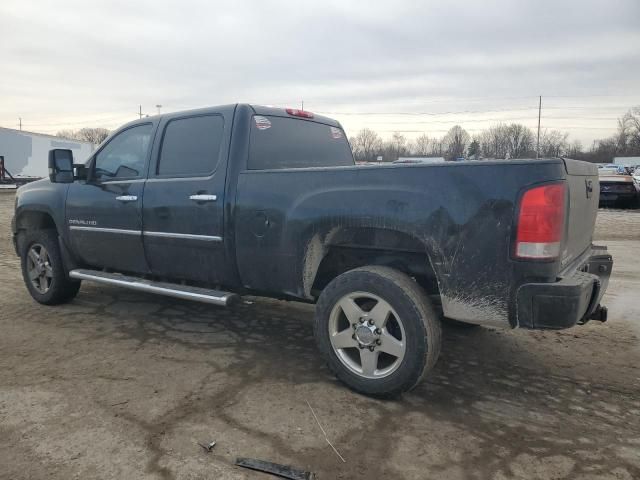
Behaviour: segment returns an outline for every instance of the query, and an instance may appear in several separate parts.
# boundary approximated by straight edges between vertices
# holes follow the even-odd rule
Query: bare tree
[[[541,135],[540,144],[540,152],[543,157],[561,157],[566,153],[569,147],[568,136],[569,134],[565,132],[561,132],[557,130],[553,130],[549,131],[545,130]]]
[[[456,125],[451,128],[445,136],[443,141],[446,146],[447,158],[449,160],[454,160],[460,157],[464,157],[465,152],[470,140],[469,134],[459,125]]]
[[[432,139],[430,143],[431,145],[431,151],[430,155],[434,157],[442,157],[444,152],[445,146],[443,138],[439,138],[437,139]]]
[[[63,130],[58,132],[56,136],[62,137],[74,140],[89,142],[98,145],[108,137],[110,131],[104,128],[83,128],[79,130]]]
[[[364,128],[357,133],[350,141],[356,160],[363,161],[369,161],[374,160],[377,155],[382,151],[382,141],[376,132],[368,128]]]
[[[582,143],[578,140],[574,140],[571,144],[567,152],[568,156],[573,158],[577,158],[581,156],[583,152],[583,150]]]
[[[425,133],[417,137],[413,145],[412,153],[418,156],[425,156],[429,155],[430,149],[430,139]]]
[[[630,110],[618,120],[618,129],[617,136],[618,152],[627,155],[635,155],[640,154],[640,107],[635,107]]]
[[[480,133],[480,145],[482,153],[486,158],[506,158],[508,150],[507,139],[507,127],[502,124],[497,124]]]
[[[407,142],[406,138],[402,134],[398,132],[394,132],[391,139],[387,144],[387,148],[385,149],[387,154],[385,157],[390,161],[396,160],[400,157],[408,154]]]
[[[504,131],[506,137],[507,153],[509,154],[509,158],[523,158],[532,156],[533,144],[533,133],[529,128],[523,125],[514,123],[508,126]]]

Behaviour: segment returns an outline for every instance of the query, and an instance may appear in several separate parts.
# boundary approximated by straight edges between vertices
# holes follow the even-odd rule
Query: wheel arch
[[[59,233],[57,225],[52,215],[48,211],[41,209],[30,209],[26,210],[23,210],[17,213],[16,217],[15,226],[16,233],[21,230],[51,229],[55,230]]]
[[[303,279],[306,295],[317,298],[326,285],[339,275],[353,269],[366,266],[384,266],[393,268],[415,278],[422,287],[430,294],[439,294],[437,275],[428,248],[420,239],[415,236],[400,230],[374,227],[345,227],[331,230],[324,238],[317,234],[312,237],[308,243],[303,263]]]

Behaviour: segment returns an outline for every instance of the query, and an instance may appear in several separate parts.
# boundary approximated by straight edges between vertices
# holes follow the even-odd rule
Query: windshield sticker
[[[265,130],[271,127],[271,123],[269,119],[263,116],[254,116],[255,124],[256,122],[256,127],[260,130]]]
[[[331,135],[333,139],[338,139],[343,138],[343,131],[338,128],[334,127],[330,127],[330,129]]]

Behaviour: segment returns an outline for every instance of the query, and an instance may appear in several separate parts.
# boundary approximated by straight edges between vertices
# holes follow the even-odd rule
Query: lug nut
[[[374,346],[369,346],[369,349],[372,353],[374,350]]]
[[[376,328],[375,330],[375,334],[377,335],[381,335],[382,332],[380,328]]]
[[[362,325],[365,321],[365,320],[362,316],[359,320],[359,321]]]
[[[373,319],[369,319],[368,323],[370,324],[368,325],[372,325],[370,326],[374,325],[374,321]]]
[[[383,342],[379,339],[376,340],[376,345],[381,345],[382,343]]]
[[[354,340],[356,340],[356,336],[354,333],[352,336],[353,341]]]
[[[360,349],[364,349],[366,347],[364,345],[360,344],[358,345]]]
[[[355,323],[353,324],[352,325],[352,326],[355,331],[358,327],[359,326]]]

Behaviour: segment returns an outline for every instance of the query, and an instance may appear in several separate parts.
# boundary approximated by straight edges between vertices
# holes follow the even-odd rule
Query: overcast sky
[[[111,129],[136,117],[139,103],[145,113],[156,113],[156,103],[165,111],[236,102],[298,106],[303,98],[306,110],[325,112],[341,121],[350,135],[365,125],[387,136],[397,129],[411,138],[423,132],[437,137],[457,122],[472,133],[499,121],[517,121],[533,127],[537,124],[537,95],[543,95],[543,128],[561,128],[585,143],[614,133],[615,119],[633,105],[640,105],[640,0],[574,1],[385,1],[180,1],[46,1],[2,0],[0,7],[0,126],[15,128],[20,116],[25,130],[53,133],[61,129],[100,125]]]

